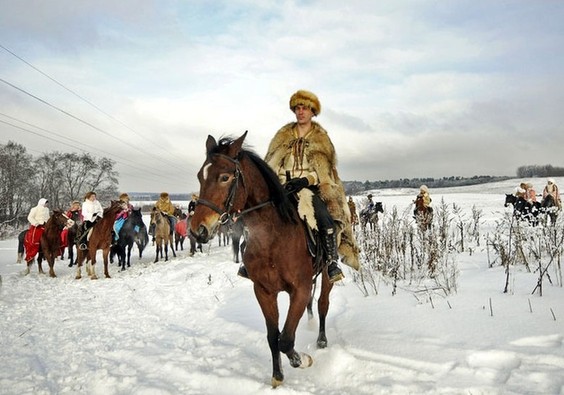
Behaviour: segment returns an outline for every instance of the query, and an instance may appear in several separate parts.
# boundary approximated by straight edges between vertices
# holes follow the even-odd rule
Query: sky
[[[122,192],[193,192],[199,190],[196,174],[204,160],[206,136],[238,136],[248,129],[247,143],[264,156],[271,137],[281,126],[295,119],[288,107],[289,97],[299,89],[311,90],[319,97],[322,109],[316,120],[328,131],[336,147],[342,180],[388,180],[402,178],[489,175],[515,175],[519,165],[563,165],[560,153],[564,143],[562,104],[564,100],[564,24],[564,4],[556,1],[418,1],[414,0],[288,1],[114,1],[80,2],[65,0],[49,2],[0,0],[0,144],[19,141],[34,157],[46,152],[86,152],[115,160]]]
[[[16,238],[0,240],[0,395],[61,394],[111,395],[134,394],[240,395],[271,394],[271,362],[264,321],[249,280],[238,277],[229,246],[219,246],[216,237],[192,258],[183,250],[174,259],[154,263],[154,246],[148,246],[140,260],[135,249],[131,267],[121,273],[115,263],[110,265],[110,280],[102,277],[101,265],[97,264],[98,280],[75,279],[76,268],[68,268],[67,260],[55,262],[56,279],[38,274],[36,264],[29,275],[23,275],[24,265],[16,263]],[[501,219],[511,215],[511,208],[503,208],[504,192],[514,187],[517,179],[487,185],[431,190],[434,206],[457,204],[466,218],[472,218],[472,208],[482,210],[480,245],[468,241],[465,252],[450,255],[458,272],[456,291],[447,295],[429,283],[399,281],[395,296],[389,278],[377,277],[376,289],[363,293],[348,267],[342,266],[346,277],[331,292],[327,326],[328,348],[316,349],[318,319],[303,317],[297,329],[296,350],[310,354],[315,362],[307,369],[293,369],[282,355],[285,383],[276,389],[276,395],[473,394],[562,394],[564,390],[564,289],[555,265],[548,270],[552,285],[545,278],[542,296],[534,292],[539,274],[520,265],[511,266],[507,293],[503,293],[507,274],[488,243]],[[371,191],[384,206],[378,225],[392,221],[395,212],[411,211],[416,189]],[[288,296],[279,295],[281,319],[285,318]],[[522,231],[534,238],[544,227],[525,227]],[[353,196],[360,210],[367,199],[363,196]],[[359,243],[374,235],[357,233]],[[561,235],[564,218],[561,214],[557,226]],[[538,190],[544,180],[532,179]],[[361,263],[365,268],[367,257],[361,253]],[[556,180],[562,186],[564,177]]]

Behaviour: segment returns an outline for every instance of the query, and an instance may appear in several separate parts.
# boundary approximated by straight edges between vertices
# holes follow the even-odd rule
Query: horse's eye
[[[229,177],[230,178],[228,174],[223,174],[221,175],[220,176],[220,180],[221,182],[225,182],[229,181]]]

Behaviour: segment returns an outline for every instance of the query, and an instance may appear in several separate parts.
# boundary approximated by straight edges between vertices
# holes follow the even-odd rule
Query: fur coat
[[[321,198],[326,204],[331,215],[337,226],[337,237],[338,251],[343,262],[357,271],[360,267],[358,256],[359,250],[354,237],[351,224],[351,214],[346,199],[344,189],[336,168],[337,160],[334,147],[326,131],[317,122],[312,122],[312,130],[304,137],[300,143],[307,169],[306,174],[291,174],[292,177],[307,177],[311,185],[318,185]],[[292,122],[281,128],[271,140],[265,160],[274,170],[282,183],[286,182],[286,171],[295,168],[295,159],[292,154],[299,139],[295,131],[296,123]],[[299,194],[300,202],[304,200],[310,190],[305,189]]]

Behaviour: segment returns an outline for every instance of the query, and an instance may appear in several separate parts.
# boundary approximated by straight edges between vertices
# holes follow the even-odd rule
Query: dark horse
[[[376,225],[378,221],[378,212],[383,213],[383,209],[382,202],[376,202],[371,209],[367,207],[360,212],[360,218],[361,228],[363,231],[368,223],[372,231]]]
[[[17,258],[16,263],[21,263],[24,257],[25,251],[25,238],[27,234],[28,230],[29,229],[25,229],[18,234]]]
[[[42,267],[42,260],[46,259],[49,265],[49,277],[56,277],[54,270],[54,264],[56,257],[60,256],[61,242],[61,233],[64,228],[72,226],[75,223],[67,217],[61,210],[53,210],[53,213],[47,222],[40,240],[40,249],[37,260],[39,272],[44,274]],[[33,263],[33,259],[27,263],[26,274],[30,274],[30,267]]]
[[[238,219],[240,220],[235,221],[231,227],[232,230],[231,235],[232,247],[233,255],[233,259],[235,263],[240,263],[239,255],[243,256],[246,245],[246,241],[247,233],[245,225],[243,219]],[[243,239],[243,241],[240,240]]]
[[[553,227],[556,223],[556,222],[558,214],[558,207],[552,195],[548,194],[547,194],[545,198],[544,197],[541,203],[541,212],[545,213],[546,214],[550,217],[550,223]]]
[[[97,250],[103,250],[104,274],[106,278],[110,278],[108,267],[109,255],[111,247],[113,225],[118,212],[126,208],[126,204],[121,201],[112,201],[110,207],[105,208],[103,212],[103,218],[99,219],[89,231],[90,233],[87,242],[87,250],[82,250],[77,247],[77,273],[75,278],[78,279],[82,278],[81,269],[84,261],[87,260],[86,271],[88,276],[92,279],[98,279],[95,268]]]
[[[414,214],[416,221],[419,226],[419,228],[423,231],[430,229],[432,224],[433,216],[433,208],[424,206],[424,201],[422,196],[417,196],[415,202],[415,207]]]
[[[248,232],[247,243],[243,257],[249,277],[254,284],[254,292],[266,321],[268,343],[271,351],[273,369],[271,383],[274,388],[281,385],[284,379],[280,352],[286,354],[292,367],[309,367],[314,362],[310,355],[294,350],[296,329],[310,299],[312,291],[312,280],[317,273],[314,269],[314,261],[308,251],[304,224],[300,222],[295,208],[273,170],[257,154],[242,148],[247,132],[235,140],[224,138],[218,142],[210,135],[206,141],[207,158],[197,175],[200,185],[200,196],[191,223],[190,230],[200,242],[207,242],[214,237],[222,223],[234,216],[243,216]],[[318,347],[323,348],[327,346],[325,323],[329,305],[329,295],[332,288],[325,265],[321,268],[322,286],[318,302],[319,322]],[[283,329],[279,330],[279,317],[278,296],[279,292],[287,292],[289,296],[289,305]]]
[[[541,205],[539,202],[530,203],[521,197],[516,196],[512,194],[505,194],[505,201],[504,206],[507,207],[511,204],[514,208],[513,213],[514,216],[519,219],[526,220],[534,226],[538,224],[538,216]]]
[[[81,216],[79,211],[72,211],[71,214],[70,219],[74,221],[74,225],[67,229],[66,242],[66,246],[68,251],[68,255],[69,261],[68,267],[72,267],[76,262],[74,254],[75,239],[78,227],[82,225],[80,218]],[[61,251],[61,258],[64,254],[64,250],[65,246],[62,246]]]
[[[135,242],[137,244],[139,251],[139,258],[141,258],[143,250],[147,243],[148,239],[147,230],[142,217],[141,209],[132,209],[119,232],[119,237],[116,244],[111,248],[110,257],[110,262],[113,262],[113,256],[118,255],[118,264],[121,268],[122,271],[126,269],[126,265],[130,268],[130,263],[131,251]]]

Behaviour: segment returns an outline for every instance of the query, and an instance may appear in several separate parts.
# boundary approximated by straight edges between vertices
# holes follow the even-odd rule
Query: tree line
[[[73,200],[82,201],[85,193],[91,190],[95,190],[100,201],[109,201],[118,194],[118,173],[114,168],[115,162],[107,158],[97,158],[87,153],[63,153],[55,151],[42,154],[36,158],[29,154],[23,145],[10,141],[6,145],[0,144],[0,233],[7,229],[25,226],[30,208],[36,205],[39,199],[43,197],[49,200],[50,209],[56,208],[67,209]]]
[[[545,177],[560,177],[564,176],[564,168],[560,167],[555,167],[549,164],[545,165],[530,165],[520,166],[517,170],[517,177],[520,178]]]

